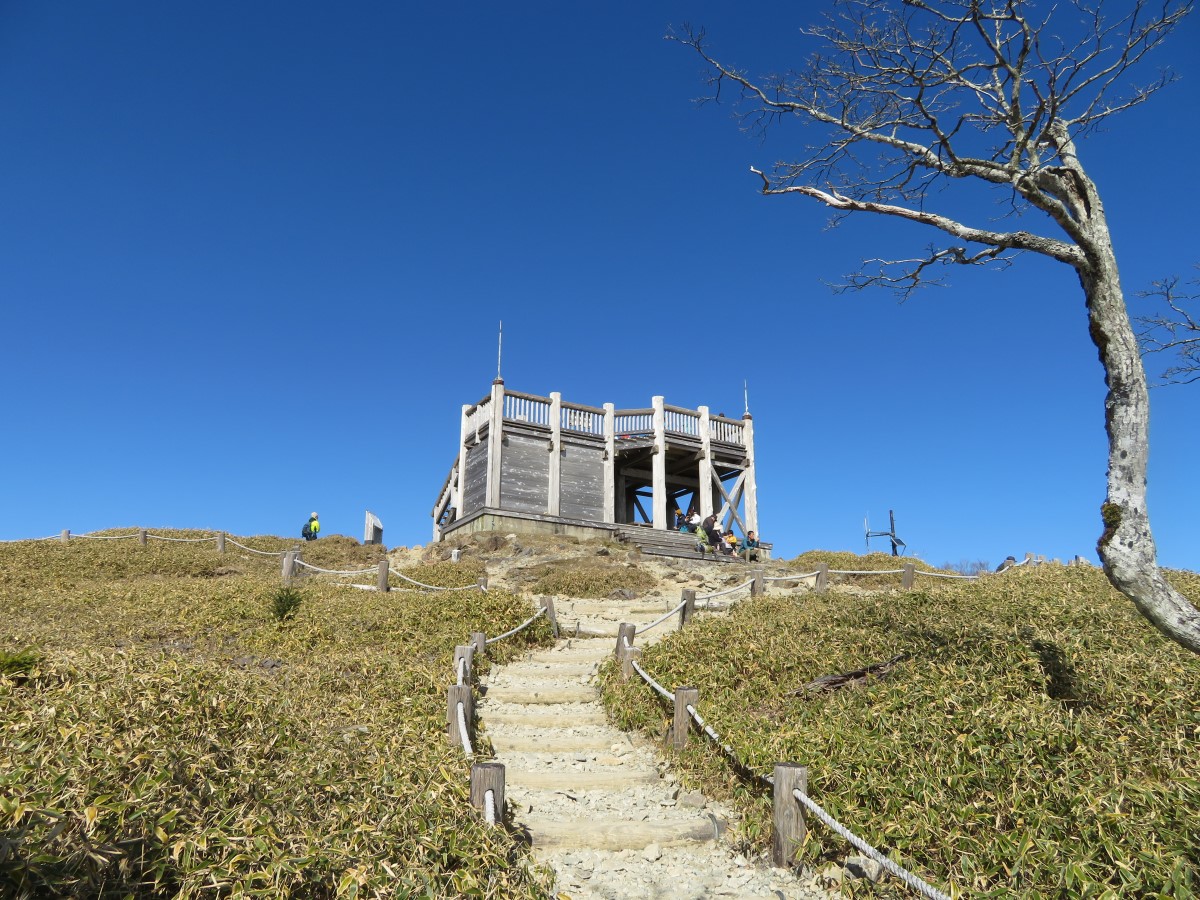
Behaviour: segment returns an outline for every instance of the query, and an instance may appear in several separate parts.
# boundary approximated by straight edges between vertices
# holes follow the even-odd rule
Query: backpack
[[[302,528],[301,537],[307,540],[311,535],[311,522],[306,522]]]

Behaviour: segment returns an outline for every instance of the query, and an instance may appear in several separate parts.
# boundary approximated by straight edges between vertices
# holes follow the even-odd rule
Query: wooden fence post
[[[779,762],[774,767],[773,802],[774,828],[773,833],[772,862],[776,867],[789,867],[797,861],[806,833],[803,805],[793,796],[793,790],[797,789],[807,794],[807,768],[796,763]]]
[[[627,641],[632,646],[636,636],[636,625],[632,623],[623,623],[619,624],[615,650],[615,656],[618,662],[623,661],[625,653],[625,645]]]
[[[547,597],[541,597],[539,600],[539,609],[547,609],[546,615],[551,625],[553,637],[557,639],[560,635],[553,598]]]
[[[814,590],[818,593],[822,593],[826,590],[828,585],[829,567],[827,563],[820,563],[818,567]]]
[[[389,563],[386,557],[378,563],[377,588],[378,592],[387,592],[390,590],[389,583]]]
[[[499,825],[504,818],[505,798],[505,768],[502,763],[474,763],[471,769],[469,795],[472,806],[486,817],[486,794],[490,790],[493,794],[495,821]]]
[[[295,551],[290,550],[285,552],[282,558],[282,578],[285,586],[291,586],[295,568]]]
[[[473,662],[474,646],[469,644],[467,645],[459,645],[455,647],[454,658],[454,665],[456,674],[460,658],[464,660],[464,684],[469,684],[473,683]]]
[[[486,636],[484,632],[472,632],[470,636],[470,641],[474,648],[474,653],[482,654],[486,652]]]
[[[681,629],[691,622],[695,614],[696,595],[696,591],[692,589],[683,589],[682,594],[683,607],[680,612],[680,621],[679,628]]]
[[[456,563],[460,562],[461,558],[461,549],[456,548],[451,550],[451,562]]]
[[[147,545],[147,529],[139,529],[138,537],[139,543],[142,547]]]
[[[674,712],[671,739],[672,746],[676,750],[681,750],[686,746],[689,735],[691,716],[687,709],[688,704],[695,708],[698,703],[698,689],[691,687],[677,687],[674,692]]]
[[[623,681],[628,680],[630,676],[634,674],[633,663],[640,661],[642,652],[640,648],[635,646],[629,648],[620,658],[620,676]]]
[[[470,685],[453,685],[448,688],[447,697],[447,732],[450,743],[457,746],[465,747],[467,743],[461,731],[458,722],[458,704],[462,703],[464,707],[464,719],[467,729],[470,730],[473,714],[473,699]]]
[[[477,582],[477,585],[479,589],[486,592],[488,588],[488,579],[486,575],[480,576]]]
[[[902,579],[902,589],[911,589],[913,585],[915,576],[915,564],[911,563],[906,563],[903,568]]]
[[[766,582],[764,581],[765,573],[763,569],[757,569],[752,571],[751,596],[757,596],[762,595],[765,591]]]
[[[61,543],[68,543],[70,538],[70,533],[69,529],[65,529],[61,531],[60,538]]]
[[[219,532],[216,538],[217,551],[222,554],[226,552],[226,534],[223,532]]]

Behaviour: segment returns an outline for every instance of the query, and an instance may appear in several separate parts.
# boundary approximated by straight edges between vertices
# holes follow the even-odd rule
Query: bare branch
[[[1161,373],[1159,385],[1192,383],[1200,380],[1200,304],[1200,291],[1192,292],[1180,291],[1178,278],[1173,277],[1154,282],[1151,290],[1139,292],[1140,297],[1159,297],[1170,312],[1135,317],[1135,321],[1139,328],[1137,339],[1143,355],[1166,353],[1177,357],[1177,362],[1169,366]],[[1200,278],[1191,279],[1188,284],[1200,286]]]

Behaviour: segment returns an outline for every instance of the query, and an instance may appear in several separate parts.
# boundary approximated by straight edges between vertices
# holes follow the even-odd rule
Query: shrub
[[[294,618],[303,600],[303,593],[291,587],[281,587],[274,592],[271,597],[271,612],[276,621],[283,622]]]

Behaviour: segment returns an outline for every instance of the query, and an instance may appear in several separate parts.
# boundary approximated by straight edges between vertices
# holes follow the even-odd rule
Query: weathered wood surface
[[[584,446],[574,442],[564,442],[560,462],[560,515],[564,517],[595,521],[602,520],[604,513],[603,488],[604,484],[603,453],[602,448]]]
[[[509,433],[503,448],[501,470],[501,508],[511,510],[539,514],[547,513],[547,504],[551,454],[547,449],[547,439]]]
[[[465,478],[463,482],[463,509],[458,512],[460,518],[485,506],[486,494],[487,462],[487,439],[479,444],[470,446],[467,451]]]

